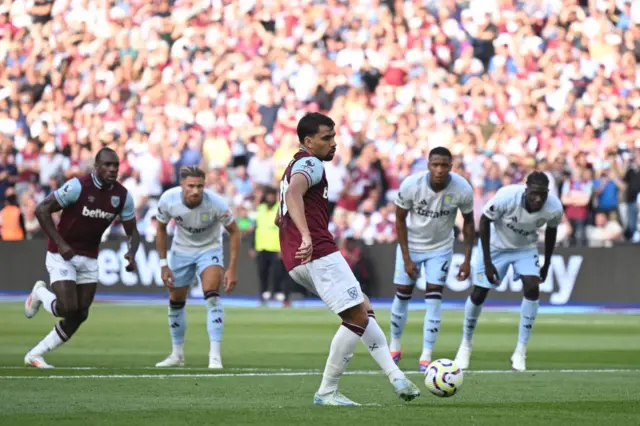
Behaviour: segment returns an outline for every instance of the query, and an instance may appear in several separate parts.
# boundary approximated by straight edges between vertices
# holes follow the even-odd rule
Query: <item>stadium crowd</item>
[[[102,146],[111,146],[120,154],[122,181],[135,198],[141,233],[153,240],[155,202],[163,190],[175,185],[179,166],[200,164],[207,170],[209,187],[231,200],[243,232],[252,232],[252,217],[266,187],[275,186],[297,147],[296,122],[305,111],[326,111],[337,123],[339,154],[327,167],[335,237],[352,237],[368,243],[394,240],[393,198],[404,176],[426,169],[426,155],[434,146],[447,146],[454,154],[454,170],[468,178],[476,191],[476,216],[485,202],[503,185],[521,181],[534,168],[545,170],[567,210],[559,236],[560,244],[608,245],[620,241],[640,241],[637,230],[640,177],[640,5],[629,0],[422,0],[289,0],[0,0],[0,204],[10,213],[21,210],[27,238],[43,237],[34,213],[36,204],[65,180],[91,168],[93,154]]]

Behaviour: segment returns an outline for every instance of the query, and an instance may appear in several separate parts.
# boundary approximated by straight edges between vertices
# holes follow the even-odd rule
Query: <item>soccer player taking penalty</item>
[[[161,273],[164,284],[169,290],[168,322],[172,343],[172,352],[166,359],[156,364],[156,367],[184,366],[184,341],[186,329],[186,316],[185,307],[187,294],[191,286],[199,279],[202,285],[207,312],[207,329],[210,341],[209,368],[216,369],[223,369],[220,348],[224,323],[224,315],[220,297],[220,287],[224,280],[224,291],[229,294],[234,288],[237,281],[237,265],[240,247],[240,232],[226,200],[212,191],[204,189],[205,183],[205,172],[199,168],[191,166],[180,169],[180,186],[170,189],[163,193],[158,203],[156,247],[160,258]],[[221,231],[221,224],[228,231],[230,240],[230,260],[228,270],[224,273],[223,251]],[[176,223],[176,233],[172,241],[171,254],[167,260],[167,224],[173,218]]]
[[[425,372],[430,363],[432,352],[439,332],[441,317],[442,292],[447,279],[453,254],[454,236],[453,229],[458,208],[463,216],[464,253],[465,257],[458,271],[457,278],[462,281],[469,277],[475,230],[473,210],[473,191],[471,185],[461,176],[452,172],[452,156],[449,150],[443,147],[436,147],[429,154],[427,171],[408,176],[401,184],[396,202],[396,229],[398,241],[394,279],[396,290],[391,313],[391,340],[390,347],[392,358],[397,362],[402,358],[401,339],[408,317],[408,304],[422,267],[424,267],[426,284],[426,293],[425,298],[426,310],[423,327],[423,347],[419,362],[419,370]]]
[[[331,161],[336,151],[335,124],[331,118],[319,113],[311,113],[304,116],[297,125],[297,132],[300,148],[284,172],[280,186],[280,206],[276,222],[279,226],[282,258],[288,272],[295,281],[319,296],[332,311],[341,317],[342,322],[331,343],[321,385],[313,398],[316,405],[359,405],[338,392],[338,383],[359,342],[362,341],[393,385],[396,395],[405,401],[409,401],[420,395],[420,391],[400,370],[391,357],[384,333],[377,323],[371,306],[349,266],[339,251],[329,230],[328,197],[328,185],[322,161]]]
[[[563,207],[559,199],[554,195],[549,193],[549,179],[543,172],[533,172],[527,177],[526,185],[511,185],[501,188],[484,208],[479,227],[480,239],[480,246],[474,262],[473,287],[471,293],[466,302],[463,329],[463,338],[455,359],[457,365],[464,369],[468,368],[472,346],[472,339],[482,307],[489,290],[498,286],[507,273],[509,266],[513,267],[514,279],[522,279],[524,295],[521,306],[521,314],[517,346],[511,358],[513,370],[525,372],[526,346],[530,337],[539,306],[539,285],[546,279],[556,242],[557,230],[563,216]],[[545,263],[539,267],[539,257],[537,249],[538,231],[545,223]]]
[[[103,148],[96,155],[93,173],[68,181],[39,204],[36,210],[36,216],[42,228],[49,238],[46,265],[50,276],[51,292],[43,281],[37,282],[25,303],[25,316],[32,319],[42,306],[52,315],[62,318],[45,338],[26,354],[24,361],[26,365],[41,368],[53,368],[43,359],[43,354],[53,350],[69,340],[87,318],[96,292],[98,277],[98,253],[102,235],[118,215],[128,237],[128,251],[124,256],[128,263],[125,270],[132,272],[135,268],[135,257],[140,241],[135,218],[133,198],[118,181],[119,159],[113,149]],[[51,214],[62,210],[60,222],[55,226]]]

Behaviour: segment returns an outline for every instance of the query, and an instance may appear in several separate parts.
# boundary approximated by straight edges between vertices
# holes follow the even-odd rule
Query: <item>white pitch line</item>
[[[314,376],[321,375],[323,372],[316,370],[307,370],[305,371],[277,372],[247,373],[229,373],[187,374],[183,373],[169,374],[116,374],[94,375],[56,375],[42,376],[32,375],[10,376],[0,376],[0,380],[28,380],[32,379],[39,380],[48,379],[53,380],[82,379],[159,379],[182,378],[216,378],[239,377],[277,377],[300,376]],[[525,373],[519,373],[509,370],[471,370],[465,371],[465,374],[516,374],[565,373],[636,373],[640,372],[638,369],[564,369],[562,370],[529,370]],[[368,370],[356,371],[346,372],[345,375],[381,375],[382,371]],[[411,375],[423,375],[424,373],[412,371],[405,373]]]

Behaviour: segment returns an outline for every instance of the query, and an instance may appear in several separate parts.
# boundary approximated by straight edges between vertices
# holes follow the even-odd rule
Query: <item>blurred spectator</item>
[[[617,222],[615,214],[612,220],[604,213],[597,213],[595,216],[595,225],[588,226],[587,233],[588,245],[591,247],[611,247],[616,242],[621,241],[624,232],[622,226]]]
[[[625,194],[617,205],[628,239],[638,238],[637,227],[640,160],[627,161],[640,137],[640,6],[627,0],[569,1],[402,1],[334,0],[327,2],[289,1],[150,2],[127,0],[117,2],[0,0],[0,199],[8,187],[15,186],[18,196],[27,190],[36,201],[64,179],[83,174],[91,167],[93,155],[104,145],[112,146],[121,156],[121,177],[136,195],[142,230],[153,236],[153,207],[160,192],[176,184],[176,169],[183,165],[201,165],[209,170],[208,187],[228,198],[234,207],[247,206],[247,218],[255,214],[262,186],[276,185],[297,147],[296,122],[304,112],[320,110],[335,119],[339,154],[326,168],[336,229],[376,242],[390,239],[385,206],[393,200],[401,181],[410,173],[426,169],[426,154],[435,146],[447,146],[454,154],[454,169],[474,185],[476,212],[501,186],[520,182],[535,167],[548,173],[552,193],[562,193],[577,239],[584,241],[584,228],[592,218],[590,207],[612,213],[616,192]],[[597,176],[584,216],[584,197],[590,191],[582,170],[590,164]]]
[[[0,212],[0,236],[3,241],[15,241],[24,240],[26,236],[24,217],[18,204],[17,197],[13,188],[8,188],[5,193],[5,203],[3,208]]]
[[[571,237],[573,244],[582,245],[586,244],[586,229],[589,212],[589,206],[591,202],[593,191],[592,170],[585,167],[574,169],[574,175],[564,184],[562,192],[562,202],[565,206],[565,214],[569,220],[573,231]]]
[[[625,237],[630,240],[630,239],[634,238],[637,231],[638,221],[638,203],[640,191],[640,146],[637,146],[634,154],[623,179],[627,186],[625,200],[626,198],[627,210],[627,223]]]

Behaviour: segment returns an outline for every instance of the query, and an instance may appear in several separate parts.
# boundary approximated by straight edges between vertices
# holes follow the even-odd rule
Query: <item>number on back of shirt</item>
[[[285,195],[287,191],[289,185],[285,178],[283,178],[280,183],[280,216],[281,218],[285,216],[288,211],[286,204],[285,197]]]

